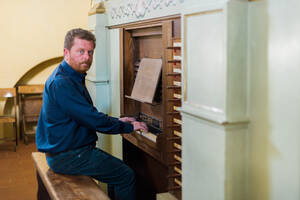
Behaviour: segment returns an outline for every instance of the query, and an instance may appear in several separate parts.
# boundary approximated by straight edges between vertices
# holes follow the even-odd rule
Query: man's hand
[[[139,130],[144,132],[148,132],[148,128],[146,124],[143,122],[133,121],[135,122],[131,122],[131,123],[134,127],[134,131],[135,131]]]
[[[131,123],[135,121],[136,121],[136,119],[132,117],[123,117],[118,119],[123,122]]]

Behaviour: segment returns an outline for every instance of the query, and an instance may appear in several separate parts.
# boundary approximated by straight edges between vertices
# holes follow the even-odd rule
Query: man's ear
[[[64,48],[64,57],[67,61],[69,59],[69,55],[70,53],[68,49]]]

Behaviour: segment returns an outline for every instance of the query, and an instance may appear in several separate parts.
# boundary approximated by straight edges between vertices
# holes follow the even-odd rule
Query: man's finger
[[[137,120],[133,117],[129,117],[127,118],[128,122],[133,122]]]

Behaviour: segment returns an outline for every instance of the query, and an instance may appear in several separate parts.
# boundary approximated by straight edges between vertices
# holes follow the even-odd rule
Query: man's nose
[[[85,59],[89,59],[90,57],[89,53],[87,51],[83,53],[85,54],[83,55]]]

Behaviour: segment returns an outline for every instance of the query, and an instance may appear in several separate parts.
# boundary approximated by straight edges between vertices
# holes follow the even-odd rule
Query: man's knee
[[[128,167],[126,171],[126,182],[128,182],[132,184],[135,183],[135,173],[132,169]]]

